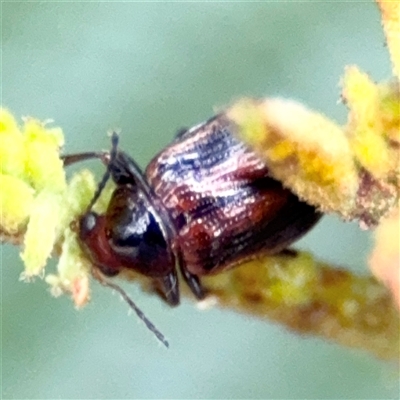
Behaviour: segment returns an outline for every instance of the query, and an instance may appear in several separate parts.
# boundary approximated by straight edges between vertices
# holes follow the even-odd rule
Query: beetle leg
[[[62,155],[60,158],[62,159],[64,166],[68,166],[73,164],[79,162],[85,161],[91,159],[100,159],[103,163],[107,165],[109,161],[109,152],[84,152],[86,153],[82,153],[72,154]]]
[[[298,251],[292,248],[286,248],[282,250],[276,255],[280,255],[288,257],[296,257],[298,255]]]
[[[205,291],[201,284],[200,280],[198,276],[189,272],[186,266],[186,263],[180,250],[175,250],[174,253],[177,261],[177,265],[186,283],[192,292],[198,300],[203,300],[205,297]]]
[[[110,153],[106,152],[89,152],[77,154],[69,155],[65,155],[60,158],[63,160],[65,166],[67,166],[77,162],[84,161],[89,159],[96,158],[100,159],[103,163],[107,165],[107,170],[99,184],[97,189],[87,209],[90,210],[98,199],[106,184],[112,172],[111,166],[115,159],[117,155],[118,139],[118,133],[113,132],[111,137],[112,147]]]
[[[205,297],[205,293],[204,289],[201,284],[200,280],[198,276],[191,273],[183,266],[181,264],[180,269],[183,277],[187,285],[188,285],[192,292],[198,300],[203,300]]]
[[[190,129],[186,127],[181,127],[183,128],[178,129],[175,135],[175,140],[177,140],[181,139],[184,135],[184,134]]]
[[[177,275],[175,270],[159,280],[162,287],[162,294],[167,302],[171,306],[176,306],[180,303],[179,290],[179,283]]]

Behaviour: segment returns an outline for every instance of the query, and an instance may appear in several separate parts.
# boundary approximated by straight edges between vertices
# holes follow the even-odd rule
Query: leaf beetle
[[[78,235],[85,252],[95,267],[108,277],[117,276],[123,269],[130,269],[151,278],[167,303],[173,306],[179,304],[179,293],[178,269],[197,300],[205,296],[199,277],[204,275],[220,273],[260,254],[274,254],[285,249],[311,229],[323,215],[312,206],[301,200],[292,192],[270,176],[267,165],[244,143],[237,139],[233,133],[234,127],[231,121],[222,113],[195,127],[180,131],[174,141],[155,156],[143,172],[132,158],[118,148],[118,136],[113,133],[111,153],[84,153],[64,157],[64,163],[68,164],[90,158],[100,158],[107,166],[107,170],[86,213],[80,217],[78,224]],[[116,185],[105,215],[98,215],[92,209],[109,177]]]

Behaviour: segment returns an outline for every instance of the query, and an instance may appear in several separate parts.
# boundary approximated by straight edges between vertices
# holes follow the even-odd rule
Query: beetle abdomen
[[[219,272],[261,251],[273,253],[285,248],[307,231],[320,217],[313,207],[299,200],[295,195],[269,176],[267,167],[263,161],[243,143],[238,140],[232,135],[229,124],[221,115],[199,126],[193,128],[157,155],[146,169],[146,175],[150,185],[168,212],[177,232],[176,243],[181,249],[186,266],[191,273],[200,275]]]

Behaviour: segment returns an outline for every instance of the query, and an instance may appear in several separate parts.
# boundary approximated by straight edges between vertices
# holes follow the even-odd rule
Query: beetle
[[[118,135],[112,134],[112,148],[110,153],[86,153],[63,157],[66,164],[94,157],[100,158],[107,166],[107,170],[87,211],[80,218],[78,224],[78,234],[80,242],[94,266],[106,276],[112,277],[127,269],[133,270],[151,278],[166,302],[172,306],[179,304],[179,291],[178,270],[197,299],[203,299],[205,294],[200,281],[201,276],[219,273],[262,254],[275,254],[285,249],[311,229],[321,217],[321,213],[298,197],[270,175],[267,163],[260,158],[243,142],[234,135],[235,125],[222,113],[201,124],[180,132],[172,143],[158,153],[150,162],[143,173],[133,158],[118,148]],[[110,176],[116,185],[106,212],[101,216],[92,209]]]

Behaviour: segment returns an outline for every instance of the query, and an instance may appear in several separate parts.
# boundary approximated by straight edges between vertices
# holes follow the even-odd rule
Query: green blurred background
[[[178,128],[193,125],[211,116],[214,109],[242,96],[287,96],[299,100],[344,123],[346,114],[344,106],[339,104],[339,81],[345,65],[357,64],[378,80],[390,77],[390,66],[377,9],[373,2],[207,2],[197,3],[18,2],[2,4],[2,103],[18,116],[31,115],[42,119],[53,118],[65,131],[67,152],[109,148],[106,132],[111,128],[122,128],[121,145],[144,167],[154,154],[169,142]],[[141,307],[169,339],[172,348],[165,350],[133,315],[128,317],[127,306],[109,291],[93,283],[93,300],[84,310],[76,311],[68,297],[53,299],[43,281],[27,284],[17,282],[23,267],[16,248],[4,245],[1,249],[2,279],[2,397],[10,399],[70,399],[163,398],[335,399],[399,398],[398,371],[396,365],[383,363],[364,353],[343,348],[316,338],[299,337],[276,325],[221,310],[198,311],[192,302],[184,301],[180,308],[170,309],[157,299],[143,294],[133,284],[125,286]],[[366,274],[366,258],[371,245],[371,237],[356,226],[327,217],[300,245],[327,260]],[[95,163],[89,165],[99,173],[103,168]]]

